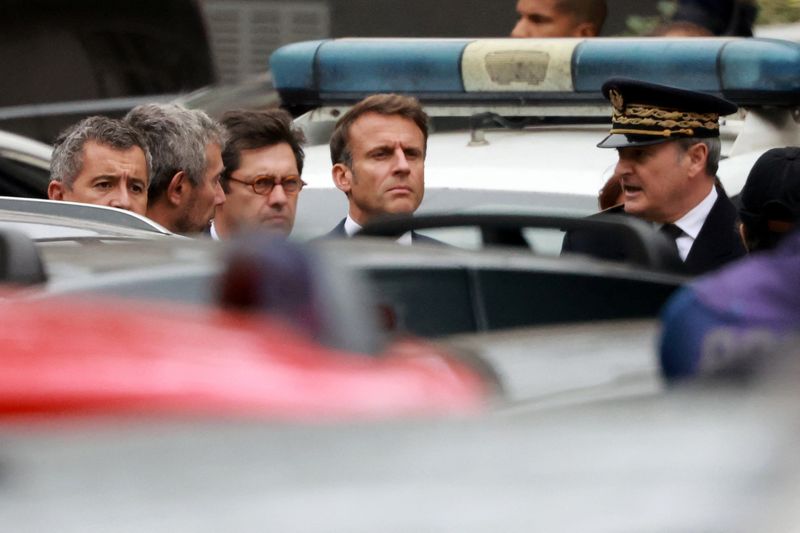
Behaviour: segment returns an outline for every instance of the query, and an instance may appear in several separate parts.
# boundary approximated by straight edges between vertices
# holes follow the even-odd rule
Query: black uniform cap
[[[602,93],[612,103],[612,127],[609,135],[596,146],[603,148],[618,148],[628,146],[643,146],[683,138],[710,138],[719,136],[719,117],[737,112],[736,104],[710,94],[624,78],[611,78],[602,85]]]

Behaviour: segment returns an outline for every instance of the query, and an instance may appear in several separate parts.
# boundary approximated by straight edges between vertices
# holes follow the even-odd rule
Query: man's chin
[[[629,215],[631,215],[646,221],[653,222],[663,222],[660,212],[655,212],[647,206],[643,206],[636,203],[625,202],[624,207],[624,212]]]
[[[266,231],[275,234],[287,235],[291,232],[292,226],[291,222],[289,220],[282,218],[272,218],[265,221],[258,227],[263,231]]]
[[[624,201],[624,209],[625,213],[635,216],[639,217],[643,217],[646,212],[645,208],[637,202],[628,200]]]
[[[414,213],[418,207],[420,203],[412,202],[396,202],[386,207],[385,213],[389,214],[398,215],[410,215]]]

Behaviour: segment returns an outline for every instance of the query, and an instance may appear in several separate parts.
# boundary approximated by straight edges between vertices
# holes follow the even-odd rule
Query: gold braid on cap
[[[612,112],[612,121],[615,127],[611,128],[611,133],[669,136],[680,133],[690,136],[694,135],[694,128],[702,128],[716,132],[719,128],[719,113],[704,113],[676,111],[653,106],[635,105],[627,105],[623,110],[614,105]],[[616,128],[617,125],[623,126],[627,125],[631,126],[662,127],[662,131],[642,129],[634,129]]]

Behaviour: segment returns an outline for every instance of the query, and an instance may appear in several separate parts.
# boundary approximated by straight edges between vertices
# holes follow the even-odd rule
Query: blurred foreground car
[[[0,202],[0,222],[27,217],[16,229],[26,230],[36,244],[24,249],[30,271],[41,271],[39,278],[20,280],[30,284],[19,298],[46,301],[95,295],[132,298],[155,308],[165,302],[198,305],[206,311],[224,306],[282,316],[330,349],[369,354],[382,354],[391,343],[410,334],[450,343],[457,342],[459,357],[471,365],[476,358],[488,366],[488,373],[514,385],[510,401],[525,401],[557,394],[569,395],[602,384],[611,395],[627,393],[616,385],[632,378],[649,391],[658,386],[651,325],[592,360],[597,366],[583,377],[570,366],[583,354],[591,354],[592,342],[561,352],[557,347],[559,337],[563,342],[575,337],[572,332],[554,333],[546,348],[538,349],[539,340],[527,342],[522,331],[517,344],[508,345],[502,332],[517,328],[561,324],[580,328],[593,322],[583,337],[600,339],[607,323],[611,331],[619,331],[621,320],[651,319],[685,278],[668,271],[663,238],[642,222],[628,218],[598,220],[564,217],[475,215],[427,216],[390,220],[368,226],[363,233],[374,235],[345,241],[318,241],[304,248],[255,236],[240,242],[196,240],[169,235],[157,227],[129,228],[115,226],[147,223],[144,219],[119,210],[69,203],[10,199]],[[631,265],[575,256],[549,257],[536,254],[541,229],[572,229],[592,226],[617,230],[617,238],[631,247]],[[412,227],[475,232],[478,250],[436,246],[401,247],[374,236],[395,235]],[[543,386],[539,376],[547,376],[550,386]],[[536,361],[543,365],[541,370],[531,370]],[[55,210],[57,214],[36,214],[44,210]],[[16,239],[18,249],[24,248],[24,240]],[[627,337],[610,334],[609,341]],[[516,362],[522,362],[521,371],[514,370]]]
[[[604,80],[617,75],[717,94],[740,104],[741,112],[726,119],[722,127],[723,157],[718,175],[731,196],[739,192],[755,159],[768,148],[800,144],[800,129],[793,113],[800,100],[800,86],[794,73],[800,69],[800,44],[766,39],[701,39],[615,38],[611,39],[343,39],[297,43],[281,48],[270,57],[273,82],[286,106],[303,115],[296,120],[310,138],[303,178],[308,182],[298,206],[295,234],[310,237],[328,232],[347,212],[344,194],[332,187],[328,141],[333,125],[346,109],[364,96],[377,92],[394,92],[418,96],[432,119],[432,132],[428,140],[426,163],[426,194],[419,213],[446,212],[514,206],[558,214],[587,214],[597,210],[597,195],[616,163],[615,151],[595,148],[609,130],[611,109],[599,91]]]
[[[496,236],[509,237],[512,230],[492,227],[486,217],[470,217],[488,239],[488,248],[476,251],[445,247],[403,247],[366,237],[344,242],[324,241],[303,250],[283,241],[222,242],[189,239],[148,231],[126,229],[127,235],[86,235],[92,225],[85,216],[77,219],[80,229],[61,228],[62,236],[36,238],[36,247],[28,247],[29,265],[40,265],[42,277],[26,281],[30,284],[16,299],[47,302],[92,295],[133,298],[155,308],[165,302],[198,305],[205,311],[223,306],[268,313],[286,318],[327,348],[377,355],[408,334],[437,338],[446,343],[459,334],[459,357],[471,365],[476,357],[488,365],[489,375],[526,382],[528,373],[509,371],[503,349],[498,356],[483,334],[524,327],[653,317],[665,300],[685,279],[659,270],[658,241],[650,242],[641,222],[624,219],[619,223],[639,249],[643,264],[634,266],[574,257],[541,257],[524,248],[497,246]],[[514,397],[522,399],[585,388],[587,381],[566,376],[551,387],[526,386]],[[644,368],[655,377],[648,333],[643,334],[625,350],[637,371]],[[502,216],[501,222],[522,229],[522,222],[547,222],[555,226],[599,224],[592,220],[556,218],[520,220]],[[138,218],[117,210],[62,203],[55,207],[72,210],[87,209],[95,216],[113,214],[139,222]],[[539,352],[524,342],[522,351],[532,360],[552,356],[549,349]],[[596,363],[615,376],[618,362],[600,356]],[[9,202],[46,207],[52,203],[15,200]],[[414,224],[431,223],[423,217],[414,217]],[[468,334],[478,334],[473,341],[465,340]],[[379,234],[382,227],[365,228]]]
[[[477,367],[449,350],[410,338],[387,338],[374,328],[367,301],[355,282],[328,270],[314,276],[308,255],[286,242],[261,239],[225,249],[220,242],[176,237],[141,217],[118,210],[87,205],[32,200],[0,199],[0,281],[7,283],[0,297],[0,416],[46,414],[128,414],[219,415],[270,418],[382,417],[418,413],[478,409],[496,385]]]
[[[798,367],[787,367],[774,358],[774,371],[762,379],[708,382],[665,392],[541,410],[524,406],[470,419],[323,424],[236,422],[221,419],[96,421],[77,424],[1,424],[0,429],[2,476],[0,480],[0,511],[8,528],[25,533],[53,529],[65,532],[146,530],[151,532],[284,530],[311,533],[342,531],[520,532],[547,531],[626,532],[634,531],[707,532],[792,531],[798,522],[797,501],[800,477],[793,451],[797,440]],[[787,355],[798,361],[796,348]]]
[[[492,388],[471,366],[455,358],[451,351],[412,339],[390,343],[375,357],[330,349],[308,338],[298,326],[284,317],[269,317],[228,311],[161,304],[157,306],[116,299],[58,299],[0,302],[0,351],[0,418],[41,415],[219,416],[270,419],[328,419],[395,416],[469,411],[480,408]]]

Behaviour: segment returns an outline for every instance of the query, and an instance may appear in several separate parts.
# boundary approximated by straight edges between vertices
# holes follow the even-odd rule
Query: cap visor
[[[669,140],[674,140],[667,137],[660,137],[632,135],[618,134],[610,134],[596,146],[600,148],[616,148],[652,145],[668,141]]]

